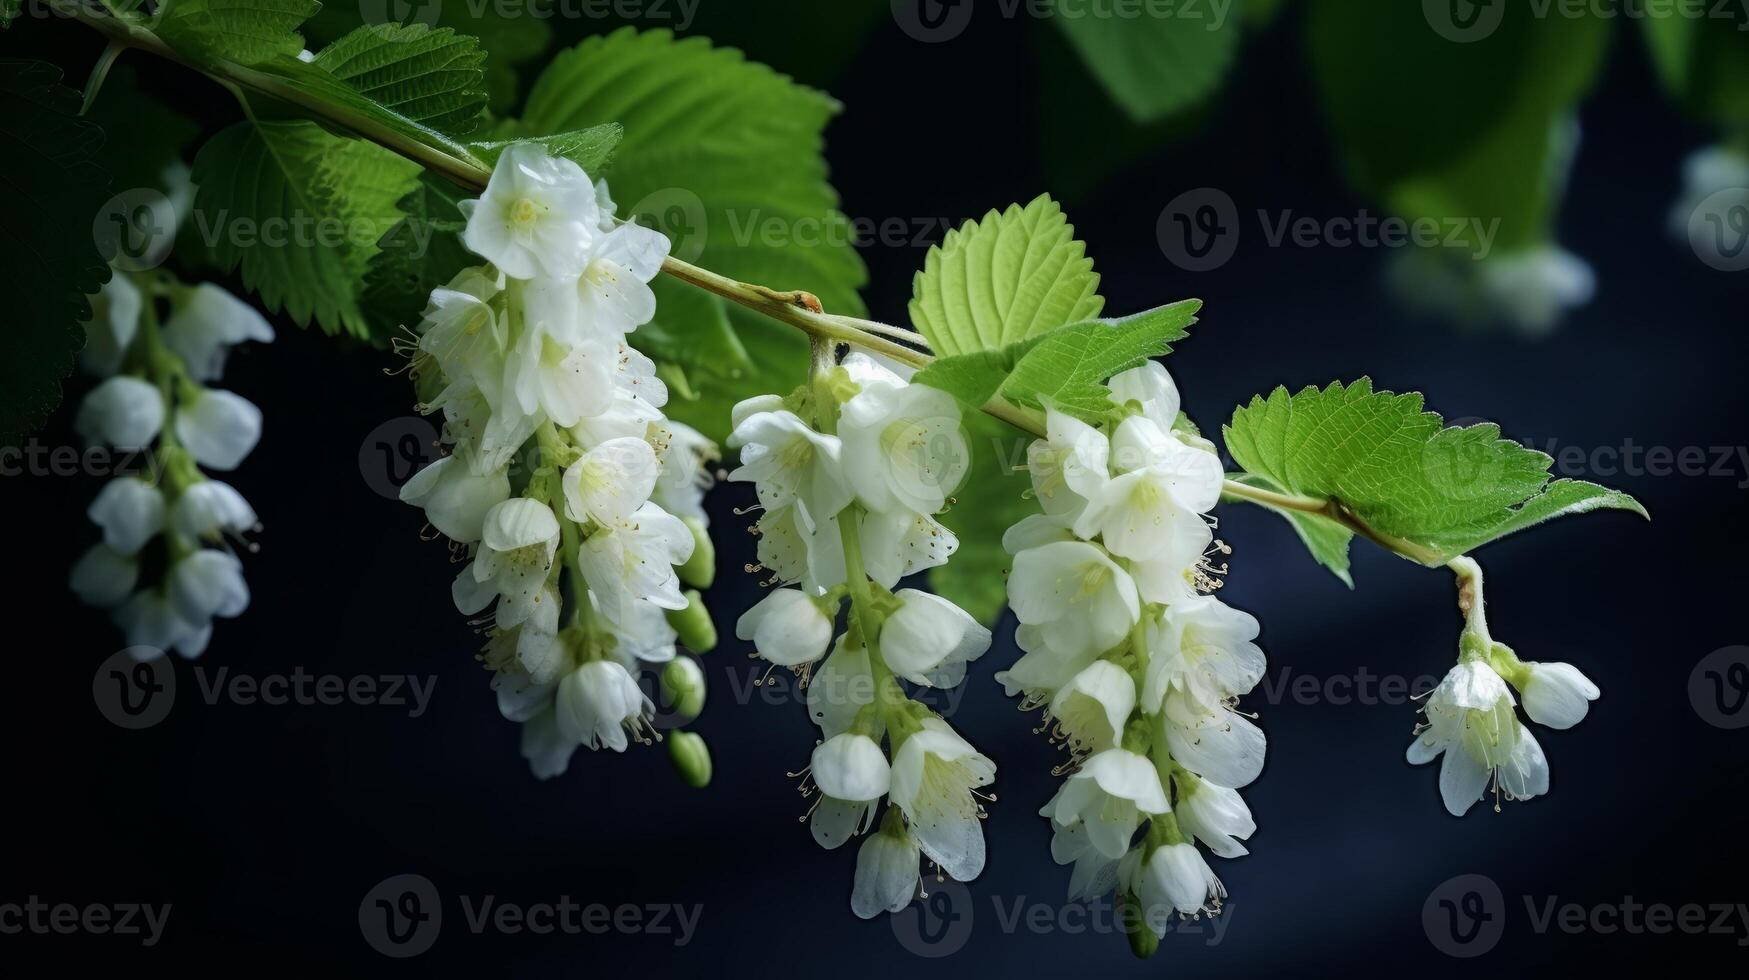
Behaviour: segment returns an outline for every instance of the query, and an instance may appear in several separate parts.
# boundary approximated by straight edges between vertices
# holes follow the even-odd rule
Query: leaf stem
[[[1338,499],[1313,497],[1280,493],[1232,480],[1226,480],[1222,492],[1224,497],[1242,500],[1275,509],[1316,515],[1333,521],[1387,550],[1424,565],[1436,567],[1444,563],[1443,556],[1437,551],[1407,539],[1381,532],[1373,528]]]

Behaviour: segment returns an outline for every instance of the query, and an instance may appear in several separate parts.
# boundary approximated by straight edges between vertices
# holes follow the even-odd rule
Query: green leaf
[[[131,66],[121,64],[113,67],[98,97],[85,117],[103,130],[105,139],[99,162],[114,176],[113,187],[118,190],[137,188],[164,189],[166,171],[175,164],[183,163],[183,151],[200,133],[199,127],[192,121],[169,108],[140,89]]]
[[[1016,204],[950,232],[941,245],[929,249],[923,270],[915,276],[909,312],[913,324],[938,355],[953,355],[1003,347],[1066,324],[1096,317],[1104,304],[1098,292],[1099,277],[1058,204],[1043,194],[1023,208]]]
[[[668,277],[660,277],[651,284],[657,300],[657,308],[666,314],[661,321],[639,327],[631,338],[637,348],[653,359],[678,366],[691,374],[702,377],[735,379],[754,367],[734,328],[726,302],[722,298]],[[667,325],[680,325],[679,333]]]
[[[1307,26],[1313,71],[1353,183],[1403,218],[1499,220],[1493,251],[1500,253],[1547,241],[1562,190],[1571,146],[1568,121],[1602,65],[1609,33],[1609,22],[1593,15],[1537,17],[1523,5],[1497,4],[1498,26],[1481,39],[1459,44],[1441,34],[1418,3],[1363,4],[1345,0],[1313,0]]]
[[[1260,505],[1286,519],[1315,559],[1327,568],[1349,587],[1354,588],[1351,576],[1349,546],[1354,534],[1349,528],[1329,518],[1299,511],[1265,505]],[[1266,478],[1253,474],[1229,474],[1229,480],[1278,493],[1283,489]]]
[[[105,136],[97,126],[78,117],[81,94],[61,84],[61,70],[41,62],[0,58],[0,95],[5,121],[0,127],[0,191],[7,203],[0,211],[0,273],[7,302],[7,325],[0,332],[0,445],[14,445],[41,423],[61,400],[61,385],[85,339],[81,323],[92,315],[88,295],[99,290],[111,273],[96,243],[93,226],[108,195],[109,177],[95,160]]]
[[[1019,430],[981,413],[968,413],[963,420],[971,453],[968,474],[952,505],[939,519],[959,537],[960,546],[950,562],[928,571],[929,588],[959,606],[980,621],[992,625],[1006,604],[1006,576],[1011,559],[1001,545],[1004,531],[1039,508],[1026,494],[1032,485],[1025,471],[1015,468],[1024,465],[1030,437]]]
[[[1551,457],[1500,437],[1499,427],[1490,423],[1446,429],[1439,415],[1424,411],[1421,395],[1374,391],[1368,378],[1349,384],[1307,389],[1290,396],[1284,387],[1239,409],[1224,430],[1228,449],[1242,468],[1287,493],[1336,501],[1376,532],[1409,541],[1427,553],[1416,556],[1427,565],[1438,565],[1498,538],[1556,517],[1605,507],[1646,513],[1632,497],[1588,482],[1550,479]]]
[[[421,24],[405,25],[388,24],[360,27],[321,49],[312,62],[371,102],[414,122],[451,135],[469,133],[478,122],[487,99],[484,84],[485,53],[475,39],[445,28],[433,29]]]
[[[379,250],[378,241],[402,220],[397,203],[413,189],[421,171],[417,165],[373,144],[337,136],[310,122],[265,120],[234,125],[215,136],[197,155],[194,166],[196,229],[209,246],[215,261],[226,271],[241,265],[244,284],[257,292],[268,311],[284,311],[301,326],[314,319],[326,331],[379,340],[362,305],[367,267]]]
[[[470,143],[468,148],[477,158],[494,167],[505,148],[518,142],[533,142],[541,144],[553,155],[564,157],[577,163],[590,175],[598,174],[608,165],[623,137],[623,128],[616,123],[606,123],[579,130],[532,138],[522,137],[512,139]]]
[[[395,206],[403,216],[377,244],[377,252],[369,258],[360,303],[378,336],[417,324],[433,289],[446,284],[464,268],[479,262],[462,244],[460,236],[466,224],[458,203],[473,196],[453,183],[426,172],[419,175],[417,183]]]
[[[181,54],[203,62],[224,60],[250,67],[278,57],[294,58],[305,46],[298,28],[321,8],[317,0],[169,0],[155,23],[154,31]]]
[[[1644,32],[1662,83],[1691,115],[1741,136],[1749,132],[1749,12],[1735,7],[1736,22],[1732,18],[1671,16],[1643,18]]]
[[[670,32],[623,29],[560,53],[534,83],[524,115],[497,136],[543,137],[617,121],[625,131],[607,175],[622,217],[641,219],[670,236],[676,256],[743,281],[812,291],[830,311],[860,316],[864,308],[857,292],[867,273],[852,245],[848,219],[839,212],[822,153],[824,127],[840,108],[836,102],[726,48],[714,48],[702,38],[676,39]],[[730,318],[754,368],[703,386],[702,398],[676,411],[712,438],[726,437],[727,405],[756,393],[789,390],[801,381],[807,365],[806,340],[792,328],[735,311]],[[692,327],[658,307],[656,334],[687,338]]]
[[[1193,298],[1127,317],[1110,320],[1097,320],[1065,327],[1043,336],[1019,361],[999,390],[1005,399],[1020,405],[1039,408],[1048,406],[1093,423],[1109,418],[1114,408],[1106,381],[1112,376],[1170,351],[1170,344],[1186,337],[1202,302]]]
[[[1037,342],[1037,338],[1001,348],[939,358],[915,374],[913,382],[935,387],[954,395],[964,408],[977,411],[996,395],[1022,355]]]
[[[0,0],[0,29],[10,28],[12,22],[21,12],[24,0]]]
[[[1153,122],[1203,99],[1216,88],[1232,64],[1241,33],[1239,18],[1226,16],[1228,8],[1193,4],[1178,5],[1155,17],[1145,9],[1136,17],[1090,16],[1084,4],[1070,4],[1071,10],[1064,10],[1064,0],[1054,0],[1058,10],[1054,20],[1114,101],[1136,122]]]

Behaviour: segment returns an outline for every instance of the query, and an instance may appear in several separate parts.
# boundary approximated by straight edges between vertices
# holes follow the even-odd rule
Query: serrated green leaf
[[[600,173],[607,167],[623,137],[623,128],[616,123],[606,123],[580,130],[530,138],[526,137],[470,143],[469,150],[482,161],[493,167],[506,148],[518,142],[532,142],[542,144],[551,154],[575,161],[591,176]]]
[[[937,354],[949,356],[1002,347],[1067,324],[1096,317],[1104,304],[1098,292],[1099,277],[1058,204],[1043,194],[1024,207],[1014,205],[950,232],[940,246],[930,248],[922,271],[915,277],[909,311],[912,322]]]
[[[964,420],[971,460],[966,480],[956,493],[954,503],[939,519],[958,536],[960,546],[951,561],[928,572],[929,588],[959,606],[980,621],[993,625],[1006,603],[1006,576],[1011,559],[1001,545],[1004,531],[1039,508],[1026,494],[1032,484],[1023,467],[1030,438],[1019,430],[986,415],[969,413]]]
[[[294,58],[305,46],[298,28],[321,8],[317,0],[170,0],[156,19],[154,32],[181,54],[203,62],[225,60],[249,67],[279,57]]]
[[[617,121],[625,133],[607,173],[621,217],[645,220],[671,237],[676,256],[746,282],[811,291],[831,312],[860,315],[864,308],[857,293],[867,274],[851,243],[848,219],[839,212],[822,154],[824,126],[839,109],[838,103],[728,49],[714,48],[702,38],[677,39],[668,31],[635,32],[630,28],[587,40],[555,57],[533,86],[524,114],[501,137],[540,137]],[[712,438],[724,438],[728,404],[755,393],[788,390],[800,382],[807,365],[806,340],[792,328],[731,311],[731,319],[755,369],[701,386],[701,398],[676,410]],[[655,318],[661,333],[685,338],[690,326],[670,319],[660,306]],[[720,417],[701,417],[721,408]]]
[[[1023,355],[999,390],[1003,397],[1016,404],[1036,408],[1052,407],[1091,423],[1109,418],[1114,406],[1105,382],[1112,376],[1170,351],[1170,344],[1185,337],[1202,302],[1193,298],[1115,320],[1096,320],[1061,328],[1043,336]]]
[[[403,217],[377,244],[377,252],[369,258],[360,302],[378,336],[417,324],[433,289],[450,282],[460,270],[479,261],[460,243],[465,221],[458,204],[473,195],[454,184],[427,172],[420,175],[416,184],[396,205]]]
[[[6,121],[0,127],[0,191],[7,203],[0,211],[0,274],[8,303],[6,328],[0,331],[0,445],[15,445],[61,401],[61,385],[85,339],[81,323],[92,315],[87,295],[97,292],[111,273],[95,241],[94,223],[108,195],[109,177],[95,160],[105,136],[97,126],[78,117],[81,94],[61,84],[61,70],[41,62],[0,58],[0,100]]]
[[[1055,0],[1057,15],[1052,18],[1114,101],[1136,122],[1153,122],[1203,99],[1217,87],[1232,64],[1241,33],[1238,18],[1226,16],[1227,8],[1189,4],[1168,8],[1158,16],[1146,9],[1137,17],[1090,16],[1082,3],[1073,3],[1067,11],[1063,0]]]
[[[402,220],[397,205],[414,187],[421,171],[417,165],[371,143],[335,136],[311,122],[264,120],[236,124],[215,136],[198,154],[193,167],[196,191],[195,222],[215,261],[227,271],[241,265],[244,284],[258,293],[268,311],[284,311],[301,326],[314,319],[326,331],[380,340],[361,302],[367,268],[379,250],[378,241]]]
[[[1036,343],[1036,339],[993,350],[979,351],[939,358],[915,374],[913,381],[943,390],[955,396],[964,408],[978,410],[996,395],[1024,351]]]
[[[471,131],[479,120],[487,98],[484,85],[486,55],[474,38],[443,28],[433,29],[421,24],[404,25],[386,24],[360,27],[321,49],[312,62],[367,99],[405,118],[447,134],[458,135]]]
[[[1304,512],[1261,505],[1287,520],[1315,560],[1327,568],[1348,587],[1353,588],[1349,548],[1354,533],[1343,525],[1323,516]],[[1265,478],[1254,474],[1238,473],[1228,475],[1232,481],[1276,492],[1282,492],[1282,488]]]
[[[1420,557],[1428,565],[1440,564],[1505,535],[1556,517],[1603,507],[1646,513],[1629,495],[1581,481],[1550,480],[1551,457],[1500,437],[1499,427],[1490,423],[1446,429],[1439,415],[1424,410],[1421,395],[1374,391],[1368,378],[1350,384],[1306,389],[1292,396],[1282,387],[1238,410],[1224,432],[1229,451],[1243,469],[1288,493],[1337,501],[1376,532],[1412,542],[1428,552]]]

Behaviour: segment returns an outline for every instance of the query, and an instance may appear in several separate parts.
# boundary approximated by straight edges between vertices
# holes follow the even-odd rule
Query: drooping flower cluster
[[[1072,864],[1071,899],[1089,899],[1118,890],[1133,899],[1156,934],[1162,933],[1172,912],[1188,916],[1217,911],[1226,893],[1196,845],[1227,858],[1240,856],[1255,825],[1237,790],[1257,778],[1265,758],[1265,736],[1235,705],[1261,678],[1265,664],[1255,619],[1209,595],[1220,583],[1209,555],[1222,551],[1205,516],[1219,500],[1224,474],[1216,453],[1181,421],[1178,391],[1164,367],[1152,362],[1111,378],[1112,412],[1097,425],[1048,408],[1045,437],[1030,446],[1027,465],[1041,510],[1008,530],[1003,545],[1015,556],[1007,596],[1020,624],[1015,638],[1025,654],[996,679],[1028,709],[1043,708],[1054,739],[1069,751],[1065,783],[1041,811],[1054,827],[1052,855],[1059,864]]]
[[[616,223],[605,183],[593,183],[581,167],[532,143],[506,148],[481,198],[462,204],[468,220],[462,241],[488,262],[465,269],[432,294],[411,356],[424,411],[442,411],[448,454],[414,476],[401,493],[469,558],[452,587],[456,606],[489,630],[483,655],[502,714],[523,725],[522,753],[541,779],[563,773],[577,746],[623,751],[631,740],[653,740],[655,704],[639,682],[640,667],[664,664],[663,685],[688,721],[702,703],[702,671],[676,651],[679,641],[700,652],[715,642],[701,598],[681,585],[708,586],[713,562],[700,504],[714,447],[698,433],[663,416],[668,391],[651,362],[625,339],[656,313],[650,286],[670,248],[666,237],[633,223]],[[708,773],[694,761],[681,767],[688,779],[701,783]]]
[[[1527,715],[1538,724],[1560,730],[1572,728],[1587,715],[1590,702],[1600,697],[1600,689],[1572,664],[1522,662],[1509,647],[1492,639],[1486,627],[1481,571],[1472,559],[1462,558],[1452,564],[1460,579],[1460,603],[1466,614],[1466,628],[1460,640],[1459,660],[1428,698],[1406,757],[1413,764],[1424,764],[1443,755],[1438,788],[1450,814],[1461,817],[1476,802],[1492,792],[1498,812],[1500,798],[1523,800],[1548,792],[1550,768],[1540,743],[1518,717],[1512,689],[1517,688]]]
[[[904,576],[944,564],[958,547],[957,538],[936,520],[966,473],[969,457],[957,403],[945,392],[909,381],[866,355],[854,352],[787,398],[769,394],[736,405],[731,443],[740,449],[741,463],[729,479],[753,483],[763,512],[757,523],[759,564],[780,585],[739,619],[737,637],[754,643],[757,655],[806,679],[810,716],[822,731],[802,791],[814,799],[809,821],[815,841],[831,850],[873,827],[881,799],[888,803],[879,831],[865,838],[858,855],[850,905],[864,919],[905,907],[918,892],[920,854],[956,880],[975,879],[984,865],[981,789],[993,781],[996,767],[932,710],[908,696],[899,681],[937,689],[955,688],[990,644],[991,634],[964,611],[939,596],[907,587],[892,591]],[[852,605],[842,634],[835,625],[845,599]]]
[[[76,413],[74,426],[85,443],[129,451],[147,464],[142,471],[114,477],[86,511],[103,538],[77,561],[70,575],[70,587],[87,604],[109,610],[138,657],[157,657],[172,649],[188,659],[202,655],[212,636],[214,619],[239,616],[251,599],[234,544],[253,550],[245,535],[260,529],[255,510],[233,486],[207,477],[202,469],[235,470],[259,442],[263,418],[257,406],[233,392],[207,387],[221,376],[230,348],[245,342],[271,342],[274,331],[257,311],[215,284],[185,285],[162,272],[136,274],[117,270],[94,301],[81,363],[87,373],[103,379],[86,396]]]

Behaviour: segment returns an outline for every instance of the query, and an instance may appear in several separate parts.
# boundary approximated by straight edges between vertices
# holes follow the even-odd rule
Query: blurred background
[[[15,467],[0,482],[11,538],[6,651],[19,673],[0,695],[11,775],[0,902],[171,903],[162,941],[145,953],[127,936],[0,935],[0,957],[20,963],[138,962],[279,972],[562,975],[624,971],[826,973],[848,978],[957,971],[1258,974],[1657,966],[1738,956],[1749,941],[1749,848],[1734,830],[1749,734],[1749,627],[1743,622],[1749,399],[1741,380],[1746,301],[1744,197],[1697,196],[1690,157],[1749,134],[1749,19],[1734,7],[1691,18],[1714,42],[1663,38],[1634,5],[1592,5],[1570,24],[1558,4],[1268,3],[1226,8],[1221,26],[1159,55],[1168,77],[1208,79],[1161,96],[1147,59],[997,0],[800,3],[652,2],[608,10],[576,3],[542,19],[525,46],[545,53],[627,23],[712,37],[840,99],[825,149],[845,214],[882,232],[864,246],[871,316],[904,324],[912,274],[950,226],[1049,190],[1062,203],[1096,263],[1114,315],[1195,295],[1206,303],[1199,325],[1168,361],[1192,417],[1209,433],[1254,394],[1369,375],[1383,388],[1420,391],[1449,420],[1487,419],[1556,459],[1556,475],[1592,479],[1636,494],[1654,521],[1614,512],[1556,523],[1483,549],[1493,632],[1528,659],[1573,661],[1604,689],[1583,726],[1543,737],[1554,775],[1549,796],[1453,819],[1439,803],[1435,772],[1403,761],[1420,692],[1450,665],[1460,624],[1451,579],[1357,544],[1352,591],[1316,565],[1279,517],[1223,506],[1219,535],[1235,548],[1222,598],[1259,616],[1271,669],[1247,705],[1271,739],[1266,771],[1245,794],[1260,825],[1248,857],[1216,866],[1232,897],[1220,919],[1184,923],[1150,962],[1133,960],[1106,907],[1066,906],[1067,870],[1050,863],[1043,805],[1059,758],[990,677],[1017,656],[1006,613],[994,648],[938,706],[999,765],[986,873],[887,920],[859,921],[847,909],[854,852],[814,846],[795,783],[815,734],[789,675],[764,688],[732,622],[757,597],[745,486],[723,486],[710,498],[720,569],[709,599],[725,641],[704,659],[712,691],[700,722],[716,762],[707,790],[680,786],[659,749],[579,755],[562,779],[532,779],[472,657],[479,642],[451,606],[444,545],[419,539],[423,515],[392,498],[403,473],[388,446],[416,426],[396,358],[276,321],[277,343],[236,356],[226,380],[265,410],[262,448],[231,479],[263,515],[262,553],[245,559],[254,602],[197,663],[175,662],[175,706],[149,729],[124,731],[94,705],[92,671],[122,644],[116,630],[67,591],[66,567],[97,536],[83,515],[102,478]],[[402,962],[378,955],[360,932],[360,905],[381,881],[420,874],[442,895],[442,928],[430,953]],[[270,705],[205,694],[231,677],[406,678],[431,693],[427,704]],[[648,929],[565,936],[469,929],[468,912],[486,899],[522,907],[561,901],[638,909]],[[6,54],[49,58],[81,80],[101,47],[77,26],[42,18],[0,36]],[[136,58],[137,85],[178,101],[207,134],[236,118],[229,96],[184,71]],[[1345,233],[1391,217],[1440,221],[1442,245],[1393,247]],[[1488,258],[1442,243],[1451,224],[1497,229]],[[1647,930],[1643,906],[1693,907],[1698,929]],[[76,446],[65,406],[31,445]],[[336,35],[385,6],[325,10]],[[1460,37],[1506,7],[1498,34]],[[472,11],[441,5],[462,31]],[[1306,235],[1275,231],[1309,217]]]

